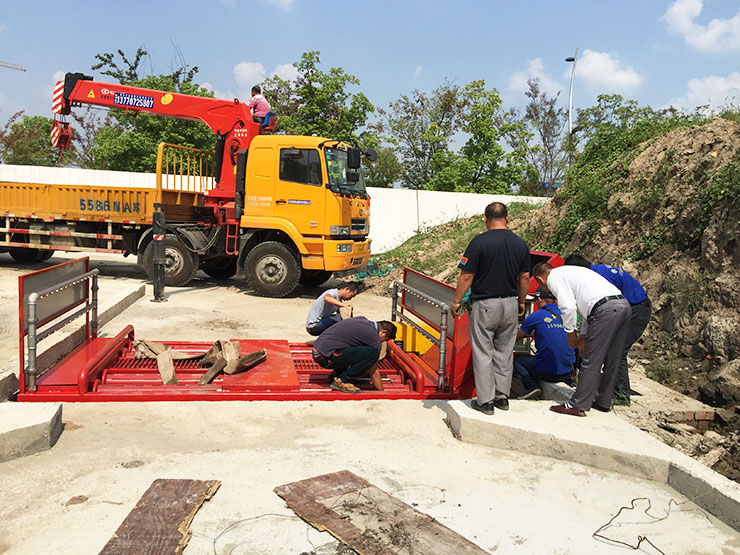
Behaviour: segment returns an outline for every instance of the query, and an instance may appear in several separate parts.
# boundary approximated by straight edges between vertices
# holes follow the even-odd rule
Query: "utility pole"
[[[26,70],[23,66],[16,64],[0,60],[0,67],[5,67],[11,69],[13,69],[26,72]]]
[[[578,48],[576,48],[574,57],[569,57],[565,59],[565,61],[573,64],[572,68],[570,84],[569,95],[569,108],[568,112],[569,118],[569,132],[572,136],[573,129],[572,120],[572,106],[573,88],[576,65],[578,53]]]

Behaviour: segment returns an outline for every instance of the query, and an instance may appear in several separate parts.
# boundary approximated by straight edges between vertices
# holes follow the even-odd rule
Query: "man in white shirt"
[[[549,407],[554,412],[582,417],[591,408],[605,412],[610,410],[621,354],[628,330],[631,311],[630,306],[617,287],[592,270],[577,266],[565,266],[554,268],[547,263],[539,263],[533,269],[532,274],[539,285],[548,289],[555,295],[562,313],[564,329],[568,335],[568,342],[571,347],[580,347],[582,360],[576,391],[567,403]],[[576,331],[577,313],[581,314],[583,322],[580,339]]]
[[[309,311],[306,322],[306,330],[310,335],[317,336],[328,328],[342,319],[339,313],[339,309],[343,307],[353,307],[349,301],[355,297],[359,291],[359,286],[357,282],[348,282],[340,287],[327,290],[315,300]]]

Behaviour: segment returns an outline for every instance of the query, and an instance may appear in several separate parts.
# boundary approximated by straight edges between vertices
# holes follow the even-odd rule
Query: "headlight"
[[[338,244],[337,247],[337,252],[340,253],[351,253],[353,250],[353,246],[352,242],[347,244]]]
[[[330,226],[330,235],[335,236],[350,235],[350,227],[348,226]]]

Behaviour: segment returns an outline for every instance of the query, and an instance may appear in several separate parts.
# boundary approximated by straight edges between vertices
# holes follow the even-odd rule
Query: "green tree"
[[[372,187],[389,188],[402,177],[403,167],[396,157],[395,150],[389,147],[382,147],[378,149],[378,158],[373,162],[364,159],[365,165],[364,171],[365,175],[365,182],[367,187]]]
[[[527,158],[530,149],[519,139],[527,134],[524,124],[502,110],[502,101],[496,89],[486,90],[484,80],[476,80],[467,85],[463,91],[466,98],[462,130],[470,136],[461,149],[460,172],[460,180],[455,187],[455,191],[483,193],[506,193],[511,191],[512,186],[520,183],[530,168]],[[504,147],[508,141],[509,148]]]
[[[295,64],[298,74],[296,80],[288,81],[276,76],[270,77],[262,83],[263,92],[277,116],[276,131],[289,134],[314,135],[343,140],[362,146],[376,146],[378,141],[376,135],[370,130],[366,128],[368,116],[374,112],[374,107],[362,92],[351,93],[348,89],[361,83],[358,78],[345,72],[342,68],[331,68],[327,73],[319,69],[320,54],[317,50],[303,53],[300,61]]]
[[[21,111],[13,115],[0,131],[0,161],[7,164],[47,166],[59,166],[59,151],[52,146],[50,136],[53,120],[42,116],[27,116]],[[65,151],[63,161],[70,161],[74,159],[74,152]]]
[[[412,189],[420,189],[428,186],[441,171],[453,171],[450,167],[454,161],[454,155],[449,152],[450,141],[458,129],[460,115],[465,105],[465,100],[458,86],[446,81],[429,94],[416,90],[410,96],[402,95],[400,99],[390,104],[388,110],[379,109],[380,120],[374,127],[380,132],[389,136],[398,144],[399,152],[404,169],[402,180],[403,185]]]
[[[215,134],[203,123],[140,112],[127,114],[124,110],[111,109],[109,113],[110,118],[96,124],[83,116],[82,122],[78,121],[83,129],[84,136],[77,139],[80,145],[93,143],[83,161],[86,167],[125,171],[152,172],[156,169],[157,148],[160,141],[205,150],[213,150],[215,142]],[[188,67],[180,55],[179,66],[167,74],[145,74],[143,67],[149,53],[140,47],[131,60],[120,49],[117,53],[121,63],[113,53],[96,54],[97,63],[93,68],[125,85],[204,97],[213,97],[213,93],[194,82],[198,67]]]
[[[568,154],[566,146],[566,139],[564,135],[567,112],[564,108],[557,106],[559,92],[554,96],[550,96],[540,88],[540,79],[528,79],[528,88],[525,94],[529,100],[525,110],[524,120],[533,132],[535,140],[535,146],[529,150],[528,160],[537,172],[539,182],[547,182],[553,184],[561,182],[565,173]],[[544,191],[540,190],[539,195]]]

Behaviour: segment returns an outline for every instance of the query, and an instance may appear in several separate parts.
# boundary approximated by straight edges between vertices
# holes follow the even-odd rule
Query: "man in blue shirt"
[[[575,265],[589,268],[603,277],[618,288],[631,306],[631,315],[628,333],[619,365],[615,387],[613,403],[619,405],[629,405],[631,391],[628,370],[627,355],[632,346],[643,333],[650,320],[652,307],[646,291],[636,279],[622,269],[603,264],[593,264],[580,254],[574,253],[565,259],[565,265]]]
[[[575,387],[572,377],[572,365],[575,361],[575,350],[568,345],[567,336],[563,326],[562,315],[551,292],[540,286],[535,293],[535,304],[538,310],[527,317],[517,333],[517,340],[534,335],[536,353],[534,357],[525,355],[514,358],[514,369],[527,391],[521,398],[526,399],[535,399],[541,395],[538,380],[554,383],[562,382]]]

